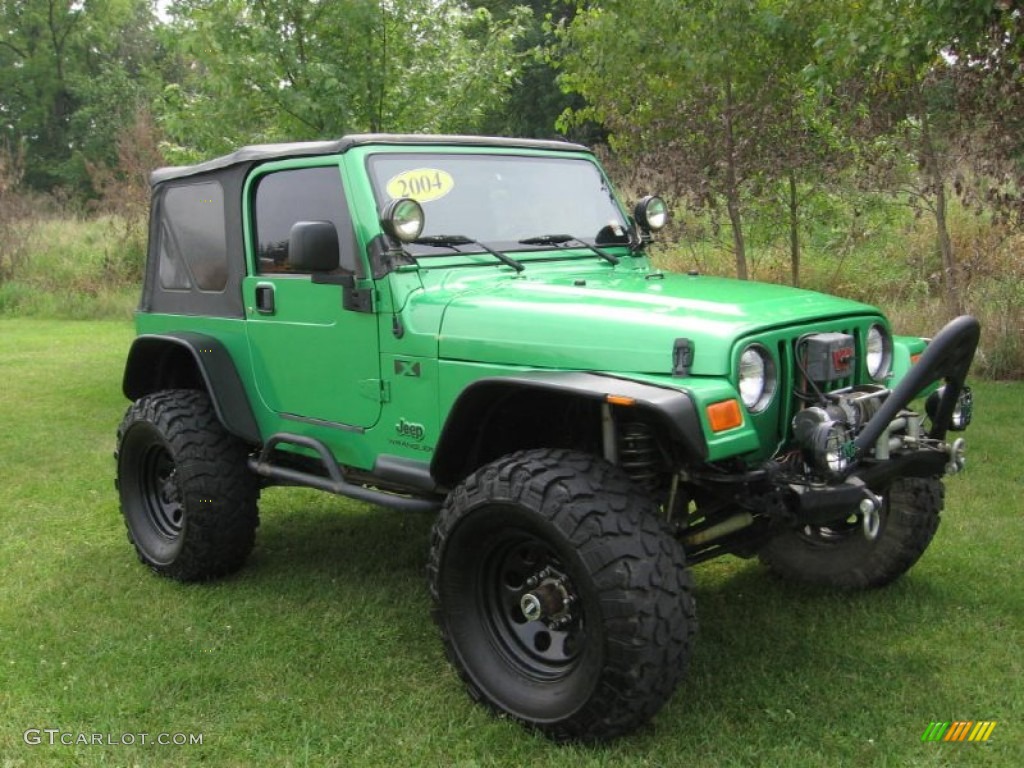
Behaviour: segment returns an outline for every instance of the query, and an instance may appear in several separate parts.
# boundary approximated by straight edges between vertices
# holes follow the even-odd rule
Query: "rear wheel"
[[[681,547],[661,525],[654,507],[618,469],[593,456],[564,450],[533,450],[513,454],[482,468],[452,492],[434,528],[429,570],[436,617],[448,655],[475,699],[556,739],[600,740],[626,733],[651,718],[669,698],[684,673],[696,626],[693,597]]]
[[[117,480],[122,512],[130,539],[141,561],[160,574],[182,581],[202,580],[225,575],[241,568],[251,551],[258,522],[256,478],[247,470],[247,447],[222,427],[205,392],[190,390],[166,390],[140,398],[127,411],[118,431]]]
[[[931,541],[937,529],[943,504],[944,488],[939,479],[906,478],[895,481],[884,495],[877,538],[872,540],[865,537],[861,521],[855,518],[828,526],[809,526],[779,535],[759,552],[760,560],[771,569],[784,577],[807,584],[844,589],[874,588],[884,586],[902,575],[916,563]]]

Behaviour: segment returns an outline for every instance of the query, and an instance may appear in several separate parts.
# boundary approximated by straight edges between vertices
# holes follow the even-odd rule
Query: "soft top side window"
[[[217,181],[173,186],[167,189],[162,200],[162,217],[159,233],[159,277],[164,290],[190,290],[194,282],[201,291],[218,292],[225,290],[228,273],[223,190]]]
[[[299,273],[288,260],[289,235],[294,224],[301,221],[330,221],[337,229],[340,252],[340,271],[355,273],[361,272],[358,258],[353,226],[346,202],[339,168],[335,165],[274,171],[257,179],[252,203],[253,221],[253,240],[257,263],[257,271],[261,274],[290,274]]]

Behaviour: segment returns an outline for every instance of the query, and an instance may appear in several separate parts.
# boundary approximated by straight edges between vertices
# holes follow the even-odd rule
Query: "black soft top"
[[[558,151],[589,151],[585,146],[565,141],[503,138],[495,137],[459,135],[379,134],[350,135],[334,140],[282,143],[245,146],[229,154],[190,166],[166,167],[153,171],[150,176],[150,185],[155,186],[165,181],[192,176],[235,166],[282,158],[340,154],[355,146],[370,145],[449,145],[479,147],[496,147],[553,150]]]

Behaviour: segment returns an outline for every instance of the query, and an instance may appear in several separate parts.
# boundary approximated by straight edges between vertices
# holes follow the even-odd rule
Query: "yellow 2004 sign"
[[[451,175],[443,170],[427,168],[419,168],[397,174],[388,181],[386,188],[387,193],[392,199],[406,197],[411,198],[421,203],[429,202],[440,198],[448,194],[454,187],[454,181]]]

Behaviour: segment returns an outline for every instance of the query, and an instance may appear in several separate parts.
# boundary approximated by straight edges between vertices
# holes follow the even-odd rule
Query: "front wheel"
[[[812,585],[843,589],[860,589],[881,587],[901,576],[917,562],[931,541],[937,529],[944,498],[944,487],[939,479],[906,478],[894,481],[884,495],[877,537],[872,540],[865,537],[860,519],[854,518],[828,526],[810,526],[781,534],[768,543],[759,553],[760,561],[785,578]]]
[[[452,492],[434,528],[429,568],[430,587],[446,653],[475,699],[558,740],[601,741],[629,731],[651,718],[666,702],[684,674],[696,626],[694,603],[682,549],[659,522],[654,505],[616,468],[593,456],[565,450],[533,450],[512,454],[482,468]]]

